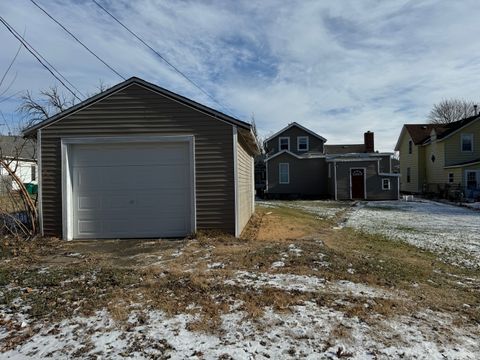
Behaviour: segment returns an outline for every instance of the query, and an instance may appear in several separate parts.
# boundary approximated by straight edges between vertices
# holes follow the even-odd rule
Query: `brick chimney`
[[[365,152],[369,153],[373,153],[375,151],[374,146],[374,133],[370,131],[368,131],[364,133],[364,140]]]

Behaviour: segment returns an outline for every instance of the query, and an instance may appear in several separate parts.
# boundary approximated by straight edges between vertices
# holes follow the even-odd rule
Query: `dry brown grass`
[[[31,308],[29,315],[37,319],[60,319],[79,314],[91,314],[105,307],[120,324],[127,319],[132,308],[157,309],[170,316],[178,314],[190,314],[196,317],[188,326],[191,330],[218,333],[221,329],[221,316],[231,310],[234,304],[244,311],[248,319],[256,319],[262,316],[267,307],[279,312],[288,312],[291,308],[308,300],[342,311],[349,317],[356,317],[368,322],[375,321],[375,315],[390,317],[426,309],[436,310],[458,315],[458,321],[480,321],[478,288],[458,285],[448,274],[479,279],[479,272],[450,266],[440,262],[433,254],[381,237],[359,233],[348,229],[334,230],[335,220],[319,220],[309,214],[287,208],[259,209],[240,239],[224,234],[204,232],[189,240],[65,242],[54,240],[37,240],[28,244],[10,243],[1,246],[9,251],[18,248],[16,255],[4,256],[0,263],[0,287],[14,284],[0,299],[4,305],[20,295]],[[404,297],[388,299],[368,299],[330,293],[289,291],[268,287],[254,288],[225,284],[240,270],[254,272],[283,273],[321,277],[327,281],[348,280],[388,290],[401,291]],[[284,254],[288,254],[283,268],[272,269],[272,263],[279,260]],[[291,243],[302,250],[299,256],[288,252]],[[48,272],[40,275],[38,270],[48,266]],[[340,328],[338,336],[349,336]],[[34,289],[29,293],[22,293],[24,288]],[[221,263],[220,267],[211,267],[215,263]],[[329,266],[319,266],[322,261]],[[82,256],[70,256],[78,252]]]

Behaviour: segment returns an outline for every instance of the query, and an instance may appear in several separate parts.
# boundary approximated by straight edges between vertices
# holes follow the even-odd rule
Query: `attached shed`
[[[24,136],[37,138],[39,171],[39,209],[42,234],[68,239],[183,237],[199,230],[215,229],[239,236],[254,211],[254,157],[258,151],[250,124],[241,121],[138,78],[134,77],[26,130]]]

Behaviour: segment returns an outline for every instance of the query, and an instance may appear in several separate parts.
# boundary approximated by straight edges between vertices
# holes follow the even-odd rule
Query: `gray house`
[[[26,130],[23,136],[36,138],[38,146],[40,223],[43,235],[67,239],[102,238],[149,238],[185,236],[206,229],[220,230],[239,236],[254,211],[254,157],[258,151],[250,125],[138,78],[132,78]]]
[[[267,139],[264,143],[267,152],[266,165],[266,193],[268,197],[279,197],[296,198],[300,197],[323,198],[330,198],[338,200],[357,199],[382,200],[399,198],[399,175],[392,173],[392,153],[380,153],[374,151],[374,135],[371,131],[364,133],[364,144],[334,145],[325,145],[326,139],[299,124],[294,122]]]

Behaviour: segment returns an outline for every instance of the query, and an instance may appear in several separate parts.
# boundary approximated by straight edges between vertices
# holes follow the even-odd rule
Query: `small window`
[[[411,182],[411,169],[409,166],[407,169],[407,177],[406,175],[407,179],[406,178],[408,184],[409,183]]]
[[[36,167],[37,166],[33,165],[31,167],[31,181],[36,181]]]
[[[462,134],[461,137],[461,151],[464,152],[473,152],[473,134]]]
[[[382,179],[382,190],[390,190],[390,179]]]
[[[290,138],[288,137],[280,137],[279,140],[279,151],[286,150],[290,150]]]
[[[287,163],[280,163],[279,166],[279,183],[282,184],[289,184],[289,164]]]
[[[433,154],[432,153],[431,158],[432,163],[434,163],[436,159],[435,155]]]
[[[449,173],[448,176],[448,183],[454,183],[454,173]]]
[[[308,151],[309,149],[309,140],[308,136],[301,136],[297,137],[297,150],[300,151]]]
[[[412,154],[413,147],[413,143],[412,140],[409,140],[408,145],[408,153],[411,154]]]

